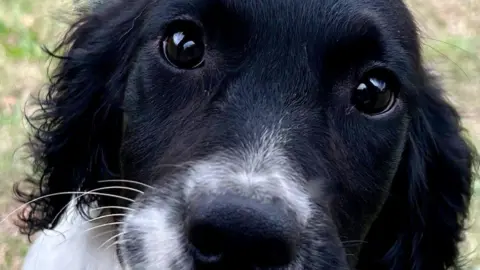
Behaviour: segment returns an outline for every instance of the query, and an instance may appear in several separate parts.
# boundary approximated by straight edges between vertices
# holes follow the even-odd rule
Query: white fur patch
[[[41,233],[31,246],[24,260],[23,270],[97,270],[101,269],[118,270],[122,269],[117,259],[116,251],[114,246],[109,247],[110,242],[100,248],[101,245],[115,235],[115,226],[100,226],[114,221],[110,218],[104,218],[89,222],[82,218],[73,206],[73,204],[70,204],[64,216],[57,226],[52,230],[48,230]],[[95,229],[91,228],[101,225]],[[112,239],[111,242],[116,241]]]
[[[188,270],[193,269],[193,258],[188,254],[186,246],[187,242],[185,230],[180,213],[175,212],[176,207],[182,207],[182,204],[193,201],[198,194],[215,194],[232,193],[263,201],[280,200],[285,204],[289,211],[295,214],[299,224],[305,226],[312,214],[312,207],[308,191],[304,188],[306,180],[293,169],[292,163],[284,153],[282,147],[284,143],[283,139],[271,133],[265,133],[258,142],[240,149],[227,151],[215,154],[204,160],[195,162],[184,174],[174,175],[176,183],[183,186],[183,201],[173,202],[173,197],[162,198],[160,194],[145,193],[148,199],[139,201],[131,207],[135,209],[126,218],[122,231],[127,233],[121,236],[121,247],[122,257],[132,269],[165,270],[173,269]],[[132,244],[136,247],[134,251],[127,249]],[[293,264],[290,269],[296,269]]]
[[[125,221],[128,227],[122,229],[125,231],[133,231],[135,236],[139,236],[140,240],[136,245],[144,252],[133,265],[129,258],[133,254],[126,254],[125,246],[122,246],[121,252],[128,265],[134,269],[151,269],[166,270],[171,269],[172,265],[178,265],[183,268],[177,268],[188,270],[192,269],[192,263],[185,252],[185,248],[182,244],[182,239],[183,235],[180,231],[181,227],[179,224],[172,224],[169,221],[169,216],[171,213],[167,207],[159,207],[160,202],[156,205],[150,205],[138,210],[133,214],[128,216]],[[135,241],[138,239],[132,239],[127,235],[122,235],[121,242]]]
[[[303,186],[305,180],[292,167],[292,163],[286,156],[281,147],[284,140],[280,137],[276,137],[269,133],[265,133],[258,144],[242,149],[220,153],[193,165],[185,177],[185,185],[184,193],[187,202],[200,193],[215,194],[234,193],[262,201],[268,201],[276,198],[281,200],[295,213],[299,223],[305,225],[312,214],[308,191]]]

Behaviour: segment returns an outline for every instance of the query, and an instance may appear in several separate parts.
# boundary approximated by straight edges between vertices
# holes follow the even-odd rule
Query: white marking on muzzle
[[[124,242],[122,247],[123,256],[132,269],[160,269],[165,270],[170,269],[177,264],[180,269],[192,269],[192,264],[191,259],[186,253],[186,249],[183,243],[184,234],[180,231],[182,227],[177,224],[172,224],[169,217],[173,213],[170,206],[160,207],[155,202],[155,205],[148,205],[140,209],[136,210],[136,213],[127,217],[124,223],[128,224],[128,231],[132,231],[136,235],[140,236],[141,239],[133,239],[126,237],[121,241],[131,241],[141,248],[141,260],[132,265],[128,258],[133,254],[125,254]]]
[[[305,181],[300,174],[296,172],[288,158],[281,147],[284,142],[283,138],[270,133],[265,133],[257,143],[243,149],[229,150],[215,154],[204,160],[198,162],[192,166],[185,177],[185,186],[184,195],[187,201],[191,201],[199,194],[218,194],[232,193],[263,201],[269,201],[273,199],[279,199],[294,213],[300,225],[306,225],[311,215],[311,204],[308,193],[304,187]]]
[[[188,270],[193,268],[193,258],[187,253],[184,225],[175,222],[182,215],[174,209],[178,209],[174,205],[180,206],[184,202],[192,202],[200,193],[217,194],[232,193],[263,201],[278,199],[284,203],[290,212],[295,213],[299,226],[305,226],[312,214],[310,198],[304,187],[306,181],[294,169],[291,161],[287,157],[282,149],[283,141],[278,137],[266,133],[257,144],[253,144],[242,149],[230,150],[214,154],[203,160],[197,161],[183,174],[173,176],[180,185],[184,185],[183,194],[185,200],[174,202],[161,197],[154,196],[147,200],[140,201],[133,206],[134,210],[124,219],[127,226],[122,228],[122,232],[131,231],[133,237],[137,237],[141,240],[123,237],[121,246],[122,254],[131,269],[165,270],[174,269]],[[137,252],[128,255],[124,241],[130,241],[141,249]],[[128,258],[139,256],[134,263]],[[293,265],[291,269],[296,269]]]

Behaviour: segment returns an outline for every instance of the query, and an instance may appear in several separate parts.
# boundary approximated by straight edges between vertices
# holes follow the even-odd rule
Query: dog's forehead
[[[235,31],[246,33],[258,39],[284,38],[289,37],[293,39],[299,38],[312,40],[311,36],[319,34],[321,36],[330,32],[352,32],[349,30],[357,27],[351,24],[359,25],[372,23],[378,26],[375,17],[391,17],[381,10],[388,8],[380,6],[387,0],[363,0],[367,3],[360,4],[358,0],[267,0],[255,1],[233,0],[162,0],[158,1],[146,0],[150,4],[147,10],[147,32],[162,28],[166,22],[187,17],[198,19],[209,29],[221,29],[223,33]],[[337,30],[333,28],[342,28]]]
[[[247,1],[243,0],[148,0],[143,2],[152,4],[159,8],[176,7],[173,10],[179,11],[193,8],[199,10],[204,10],[213,6],[217,7],[221,6],[225,9],[239,14],[243,14],[247,16],[251,19],[271,19],[273,17],[277,19],[290,19],[298,23],[305,22],[326,17],[342,15],[352,15],[353,20],[355,14],[364,10],[376,10],[384,13],[388,13],[388,16],[398,16],[402,8],[397,8],[403,6],[403,1],[399,0],[267,0],[255,1],[251,0]],[[122,2],[130,2],[127,0],[73,0],[74,4],[84,6],[88,6],[93,9],[105,5]],[[390,13],[389,10],[396,11]]]
[[[315,21],[331,15],[335,16],[347,14],[353,15],[362,8],[368,8],[370,4],[377,2],[382,3],[384,0],[366,0],[367,3],[360,4],[358,0],[263,0],[259,1],[231,0],[166,0],[156,2],[159,8],[163,8],[167,6],[175,8],[167,9],[171,11],[176,10],[180,12],[185,11],[203,13],[216,12],[223,12],[241,17],[246,20],[250,20],[257,23],[262,22],[268,22],[275,23],[280,21],[288,21],[295,24],[304,23],[315,23]],[[215,16],[220,14],[211,14]]]
[[[380,44],[387,40],[396,42],[398,46],[406,51],[413,52],[414,63],[418,57],[418,35],[416,31],[410,31],[417,28],[411,15],[403,0],[255,0],[141,0],[137,2],[130,0],[77,0],[91,3],[90,10],[111,4],[121,3],[122,7],[126,7],[130,5],[141,5],[137,10],[142,10],[144,21],[141,31],[143,37],[155,39],[168,22],[181,18],[196,18],[210,31],[214,31],[216,40],[230,41],[222,45],[231,47],[256,44],[271,49],[281,45],[279,51],[289,50],[293,47],[303,49],[308,44],[318,57],[332,47],[336,47],[338,42],[345,42],[349,44],[355,44],[360,37],[375,41]]]
[[[202,15],[211,17],[215,20],[222,17],[218,13],[222,12],[232,15],[242,18],[242,21],[251,23],[257,27],[274,24],[281,25],[283,29],[302,27],[294,30],[303,32],[322,31],[324,27],[330,25],[341,26],[345,21],[362,23],[366,15],[371,17],[382,18],[381,24],[386,24],[393,32],[409,28],[411,22],[405,19],[411,16],[402,0],[256,0],[167,0],[145,0],[141,3],[149,5],[148,10],[155,16],[161,14],[163,19],[184,15]],[[72,0],[79,6],[87,6],[92,10],[109,4],[124,3],[124,6],[133,5],[135,1],[123,0]],[[224,23],[219,19],[218,24]]]

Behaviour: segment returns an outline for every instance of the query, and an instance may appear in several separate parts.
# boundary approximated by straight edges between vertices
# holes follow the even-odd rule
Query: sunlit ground
[[[54,19],[68,9],[69,1],[51,0],[0,0],[0,220],[15,207],[11,199],[11,187],[14,181],[18,180],[26,170],[21,164],[22,152],[14,152],[25,139],[25,126],[20,112],[29,94],[40,89],[45,81],[47,62],[40,48],[41,44],[54,45],[65,26]],[[425,52],[428,61],[435,70],[441,74],[452,100],[461,110],[464,117],[464,122],[476,144],[480,145],[480,0],[408,0],[410,5],[421,27]],[[20,237],[15,229],[10,223],[5,222],[0,225],[0,270],[19,270],[23,258],[29,245],[24,237]],[[471,259],[470,269],[480,269],[480,251],[476,251],[480,244],[480,222],[472,220],[468,238],[464,245],[465,254]],[[480,200],[476,199],[472,208],[472,217],[477,216],[480,209]],[[480,190],[480,186],[476,184],[477,190]]]

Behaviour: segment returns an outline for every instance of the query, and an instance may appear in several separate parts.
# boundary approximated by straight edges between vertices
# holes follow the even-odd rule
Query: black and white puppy
[[[40,97],[41,111],[30,119],[34,129],[31,139],[35,174],[27,180],[36,187],[33,191],[17,190],[21,201],[29,201],[30,211],[22,213],[22,231],[30,235],[42,230],[27,255],[24,270],[71,269],[102,269],[165,270],[343,269],[442,270],[460,266],[459,248],[472,190],[475,150],[463,136],[458,113],[444,98],[442,90],[428,73],[422,60],[416,26],[405,4],[399,0],[119,0],[97,6],[76,20],[58,48],[49,53],[59,61],[46,95]]]

